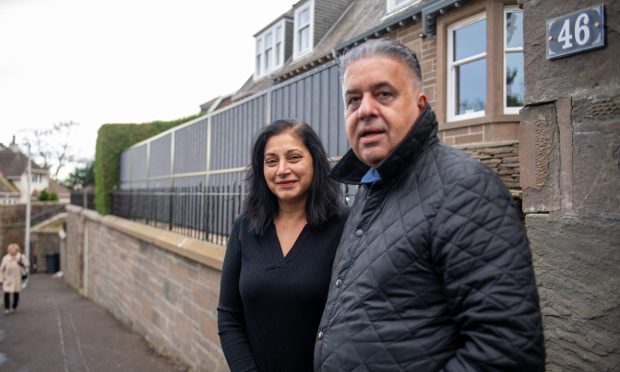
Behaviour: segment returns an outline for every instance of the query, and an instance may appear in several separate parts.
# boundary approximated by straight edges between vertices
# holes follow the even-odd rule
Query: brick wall
[[[518,137],[519,125],[513,118],[502,118],[500,122],[490,122],[478,124],[465,124],[455,128],[444,128],[445,124],[440,123],[439,138],[447,144],[463,150],[471,156],[479,160],[497,172],[502,180],[514,196],[520,196],[519,173]],[[438,84],[438,68],[437,59],[442,57],[437,53],[437,37],[433,36],[419,37],[422,32],[421,23],[417,22],[406,26],[385,35],[402,43],[415,52],[419,60],[423,78],[424,90],[427,95],[428,102],[434,110],[441,109],[437,104],[438,99],[445,99],[445,97],[439,97],[440,91]],[[436,112],[439,119],[445,116]]]
[[[102,217],[96,213],[71,206],[69,210],[68,225],[66,279],[69,283],[80,288],[83,294],[108,310],[118,319],[143,336],[157,349],[180,360],[195,370],[208,371],[226,371],[227,367],[219,343],[216,308],[219,296],[219,286],[224,247],[214,245],[111,216]],[[78,262],[81,254],[85,258],[82,266]]]

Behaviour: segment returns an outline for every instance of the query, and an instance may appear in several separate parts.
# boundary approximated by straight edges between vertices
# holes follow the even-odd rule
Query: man
[[[536,371],[544,369],[543,338],[538,298],[527,239],[511,197],[495,173],[481,163],[438,141],[436,119],[421,89],[421,72],[415,55],[401,44],[386,40],[371,40],[350,51],[341,59],[346,133],[352,148],[333,169],[332,175],[342,182],[361,185],[346,225],[334,263],[329,294],[315,345],[315,369],[321,371]]]

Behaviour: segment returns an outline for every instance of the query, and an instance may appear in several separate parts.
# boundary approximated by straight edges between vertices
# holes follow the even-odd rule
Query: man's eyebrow
[[[395,87],[390,82],[386,81],[381,81],[371,85],[371,90],[375,90],[383,88],[388,88],[392,89]],[[345,91],[344,95],[346,96],[352,94],[357,94],[362,90],[358,88],[353,88]]]
[[[392,89],[394,87],[390,82],[386,81],[382,81],[371,85],[371,89],[375,90],[377,89],[384,88],[388,88]]]

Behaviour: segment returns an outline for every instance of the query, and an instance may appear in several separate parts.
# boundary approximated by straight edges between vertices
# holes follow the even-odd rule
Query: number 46
[[[585,45],[588,40],[590,36],[590,31],[587,25],[590,21],[588,15],[585,13],[581,13],[576,19],[574,29],[575,40],[579,46]],[[570,25],[569,19],[566,19],[563,24],[558,37],[558,42],[562,44],[562,49],[566,49],[572,47],[573,45],[571,41],[573,39],[573,35],[571,34]]]

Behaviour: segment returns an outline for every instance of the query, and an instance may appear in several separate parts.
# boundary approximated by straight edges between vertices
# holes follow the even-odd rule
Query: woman
[[[3,257],[0,266],[0,281],[2,284],[4,295],[4,301],[5,313],[7,315],[16,311],[19,301],[19,294],[22,288],[22,271],[26,271],[29,267],[29,263],[27,258],[19,252],[20,248],[18,244],[13,243],[8,245],[7,249],[8,253]],[[13,299],[11,307],[11,295],[12,294]]]
[[[236,220],[229,239],[222,272],[218,318],[219,333],[224,354],[232,371],[311,371],[313,367],[313,350],[319,323],[326,299],[333,261],[346,217],[343,212],[339,185],[328,176],[330,168],[319,138],[307,124],[292,120],[279,120],[266,127],[260,132],[252,150],[252,157],[247,180],[248,193],[241,217]]]

